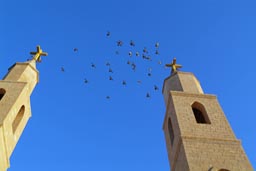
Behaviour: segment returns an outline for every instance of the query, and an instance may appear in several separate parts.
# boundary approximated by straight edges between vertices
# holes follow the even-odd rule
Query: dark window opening
[[[227,169],[219,169],[221,170],[217,170],[220,171],[231,171]]]
[[[3,88],[0,88],[0,101],[2,99],[6,92]]]
[[[193,111],[196,119],[197,123],[206,123],[206,121],[201,111],[195,108],[192,108]]]
[[[168,129],[171,143],[171,145],[173,145],[174,137],[173,127],[172,126],[171,119],[169,119],[168,122]]]
[[[209,119],[206,111],[203,105],[197,102],[195,102],[192,106],[192,110],[194,114],[195,118],[197,122],[197,123],[204,124],[210,124],[210,120]]]

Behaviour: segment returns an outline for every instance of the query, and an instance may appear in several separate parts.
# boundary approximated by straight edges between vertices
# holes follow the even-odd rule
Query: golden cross
[[[164,66],[169,67],[171,67],[172,71],[171,69],[171,73],[173,73],[177,72],[178,69],[182,67],[182,65],[176,64],[176,58],[174,58],[171,64],[167,64]]]
[[[47,53],[42,51],[42,50],[38,44],[37,49],[37,51],[35,52],[30,52],[30,54],[34,55],[33,57],[33,61],[34,60],[37,62],[41,62],[41,56],[46,56],[49,54]]]

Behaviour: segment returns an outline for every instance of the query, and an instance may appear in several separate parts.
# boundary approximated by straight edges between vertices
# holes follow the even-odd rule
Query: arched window
[[[229,171],[231,170],[225,169],[220,169],[217,171]]]
[[[14,134],[23,117],[25,112],[25,107],[26,106],[22,105],[19,111],[18,112],[18,113],[15,118],[12,124],[12,128]]]
[[[1,88],[0,89],[0,101],[2,99],[6,92],[5,89]]]
[[[210,120],[209,119],[206,111],[203,105],[198,102],[194,102],[191,107],[192,107],[192,110],[194,114],[195,118],[197,122],[197,123],[204,124],[210,124]]]
[[[173,127],[172,126],[171,120],[169,117],[168,124],[168,129],[171,143],[171,145],[173,145],[174,137]]]

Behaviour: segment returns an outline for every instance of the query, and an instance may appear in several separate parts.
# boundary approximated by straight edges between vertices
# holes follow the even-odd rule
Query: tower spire
[[[175,71],[176,73],[178,69],[183,67],[181,66],[183,65],[176,64],[176,58],[174,58],[171,64],[167,64],[164,66],[169,67],[171,67],[171,74],[175,73]]]
[[[34,60],[37,62],[41,62],[41,56],[48,56],[48,53],[47,52],[43,52],[39,45],[37,47],[37,51],[35,52],[30,52],[30,54],[34,55],[33,57],[33,61]]]

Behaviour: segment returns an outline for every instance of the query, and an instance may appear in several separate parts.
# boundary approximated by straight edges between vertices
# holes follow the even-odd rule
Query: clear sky
[[[48,52],[49,56],[42,58],[42,62],[36,66],[40,72],[40,80],[31,97],[32,116],[11,158],[11,168],[7,171],[68,171],[72,170],[81,171],[157,171],[170,171],[162,128],[165,111],[165,107],[161,90],[164,78],[170,75],[170,70],[164,68],[164,63],[169,63],[175,55],[178,63],[183,65],[182,71],[193,72],[200,81],[205,93],[217,95],[219,101],[238,139],[242,139],[242,144],[253,166],[256,167],[255,128],[256,112],[255,104],[256,90],[255,64],[256,60],[256,9],[256,1],[252,0],[158,0],[111,0],[105,1],[101,0],[49,0],[39,1],[25,0],[20,1],[6,0],[0,2],[0,74],[3,78],[9,67],[16,62],[22,62],[30,58],[29,52],[36,50],[36,45],[40,44],[43,50]],[[151,61],[142,58],[143,47],[147,48]],[[136,64],[135,72],[127,63],[128,60]],[[159,55],[155,54],[155,42],[159,42]],[[116,41],[123,40],[123,46],[117,48]],[[105,65],[108,60],[113,73],[109,73],[109,68]],[[129,45],[131,39],[135,42],[134,48]],[[154,91],[154,85],[158,86],[160,90]],[[135,56],[136,51],[140,52],[140,57]],[[111,32],[110,37],[106,36],[107,31]],[[128,54],[129,50],[133,53],[131,58]],[[121,85],[124,79],[128,85]],[[113,76],[113,81],[109,81],[109,76]],[[146,93],[150,93],[150,98],[146,98]],[[97,68],[90,67],[93,62]],[[149,67],[152,75],[148,77]],[[89,80],[87,84],[83,83],[85,79]],[[61,72],[61,66],[66,70]],[[74,48],[79,49],[74,53]],[[158,64],[159,60],[163,63]]]

